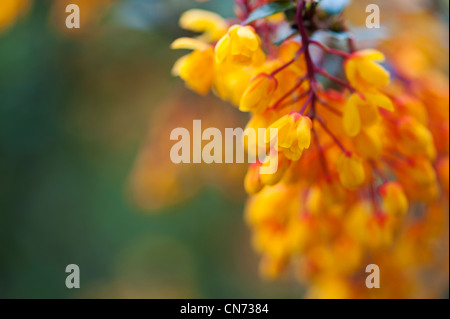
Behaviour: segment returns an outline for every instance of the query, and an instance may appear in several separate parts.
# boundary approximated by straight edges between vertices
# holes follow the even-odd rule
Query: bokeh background
[[[178,18],[184,10],[195,7],[209,9],[228,17],[233,17],[232,0],[213,0],[206,2],[183,0],[1,0],[0,5],[0,298],[299,298],[305,291],[289,273],[275,282],[265,281],[258,274],[258,256],[252,251],[250,236],[242,217],[246,197],[242,185],[246,166],[216,165],[175,166],[169,161],[170,130],[182,126],[190,129],[193,119],[201,119],[205,127],[243,127],[247,116],[211,97],[201,98],[186,90],[179,79],[172,78],[170,71],[180,53],[169,50],[170,42],[185,33],[178,26]],[[405,21],[415,25],[429,39],[435,39],[432,52],[435,66],[448,74],[448,1],[379,0],[386,24],[382,30],[359,32],[359,38],[370,43],[393,35]],[[82,13],[81,30],[68,30],[65,26],[65,6],[70,3],[79,3]],[[73,262],[81,268],[81,289],[67,289],[65,267]],[[356,27],[365,20],[364,1],[358,0],[348,9]],[[8,1],[21,2],[16,11],[6,7]]]

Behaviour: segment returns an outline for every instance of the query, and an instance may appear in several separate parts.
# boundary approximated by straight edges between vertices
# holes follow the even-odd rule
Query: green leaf
[[[295,3],[291,1],[281,1],[279,2],[272,2],[258,8],[251,13],[248,18],[245,22],[245,24],[248,24],[256,20],[268,17],[276,14],[282,12],[286,11],[290,9],[295,8]]]

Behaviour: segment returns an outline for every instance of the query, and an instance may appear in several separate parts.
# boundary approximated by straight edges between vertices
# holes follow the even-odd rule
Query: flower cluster
[[[394,68],[385,63],[384,54],[374,49],[356,50],[354,41],[349,37],[346,50],[335,49],[313,38],[312,20],[318,9],[315,1],[292,1],[293,14],[265,16],[255,21],[247,18],[268,1],[236,0],[238,17],[243,22],[227,21],[212,13],[196,10],[187,11],[181,18],[181,27],[203,34],[198,38],[181,38],[172,43],[173,49],[192,49],[192,53],[180,59],[172,71],[184,80],[189,87],[200,94],[213,93],[251,115],[247,128],[278,128],[276,154],[280,168],[272,176],[261,175],[258,168],[266,162],[251,165],[245,179],[245,187],[250,196],[246,210],[246,220],[253,232],[253,246],[262,255],[261,270],[266,277],[275,278],[289,265],[293,265],[299,279],[310,284],[310,297],[363,297],[369,294],[364,283],[365,266],[372,263],[378,264],[395,279],[400,288],[383,290],[380,297],[403,297],[413,294],[412,281],[403,277],[403,267],[425,263],[432,251],[427,241],[442,235],[448,200],[448,90],[434,81],[417,81],[392,74]],[[267,152],[274,145],[268,136],[255,146],[247,145],[248,152]],[[332,58],[340,64],[339,70],[327,71],[325,61]],[[277,43],[274,37],[289,26],[294,32]]]

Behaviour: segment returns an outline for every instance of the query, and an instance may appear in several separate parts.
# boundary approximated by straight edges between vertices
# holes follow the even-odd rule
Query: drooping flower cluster
[[[214,93],[223,100],[230,102],[251,115],[247,128],[278,128],[276,152],[268,156],[278,156],[278,171],[271,175],[261,175],[259,167],[266,162],[251,164],[244,182],[247,191],[251,196],[246,207],[246,219],[253,232],[253,246],[262,255],[261,270],[266,277],[276,277],[289,265],[293,265],[300,280],[310,283],[310,297],[401,297],[414,295],[416,281],[405,275],[404,267],[421,265],[430,260],[433,251],[429,241],[442,236],[448,203],[448,88],[391,74],[382,53],[374,49],[356,50],[352,39],[348,39],[348,51],[337,50],[313,39],[314,29],[312,21],[319,9],[314,1],[293,1],[289,8],[294,14],[284,16],[262,16],[257,20],[250,19],[267,1],[238,0],[238,17],[243,23],[228,22],[214,14],[198,10],[187,11],[181,19],[182,28],[203,33],[198,39],[182,38],[173,43],[174,49],[192,49],[192,53],[176,62],[173,72],[181,77],[189,87],[200,94]],[[368,292],[364,282],[365,266],[377,263],[399,288]],[[246,145],[249,153],[267,152],[273,144],[268,136],[256,145]],[[340,70],[332,73],[323,67],[330,57],[341,59]],[[277,43],[275,36],[289,25],[294,32]]]

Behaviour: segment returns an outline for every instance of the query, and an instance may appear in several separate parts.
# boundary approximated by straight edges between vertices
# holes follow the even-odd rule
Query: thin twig
[[[350,157],[353,154],[349,151],[348,151],[340,141],[334,134],[327,126],[324,121],[320,117],[316,116],[315,118],[319,123],[322,127],[333,140],[346,155]]]

